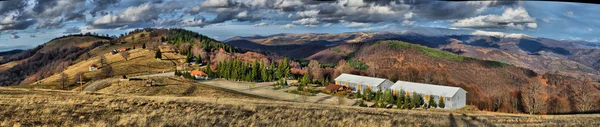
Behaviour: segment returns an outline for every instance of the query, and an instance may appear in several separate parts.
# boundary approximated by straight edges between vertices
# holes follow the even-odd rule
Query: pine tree
[[[429,101],[430,102],[428,102],[430,107],[437,108],[437,105],[434,100],[432,96],[430,96]]]
[[[267,80],[268,82],[268,76],[269,76],[267,72],[266,66],[264,62],[265,61],[261,61],[261,79],[266,82]]]
[[[259,71],[260,66],[258,62],[258,61],[255,60],[252,66],[251,75],[251,77],[250,77],[252,81],[258,80],[259,79],[258,76],[260,72]]]
[[[205,71],[209,77],[213,77],[214,76],[214,72],[213,74],[211,67],[210,62],[207,62],[207,64],[205,70]]]
[[[371,100],[371,90],[372,89],[368,88],[364,90],[363,91],[364,100],[369,101]]]
[[[189,51],[186,58],[186,62],[188,63],[192,62],[193,55],[192,57],[192,55]]]
[[[305,72],[304,75],[301,80],[301,84],[305,86],[309,84],[310,80],[308,72]]]
[[[195,62],[198,64],[201,64],[202,62],[202,58],[200,54],[199,54]]]
[[[398,94],[398,100],[397,101],[399,102],[399,106],[405,104],[403,103],[407,103],[405,102],[406,94],[402,88]]]
[[[412,95],[408,94],[407,95],[405,98],[404,103],[404,107],[408,109],[412,109],[413,106],[411,105],[413,105],[411,101],[413,99],[409,99],[412,97],[410,96]]]
[[[440,97],[438,106],[441,108],[445,108],[444,98],[442,97]]]
[[[156,50],[155,57],[157,59],[162,59],[162,54],[160,50]]]
[[[143,43],[142,45],[142,49],[146,49],[146,43]]]
[[[283,77],[289,77],[290,75],[290,69],[289,58],[287,57],[285,57],[283,63],[283,69],[282,71]]]

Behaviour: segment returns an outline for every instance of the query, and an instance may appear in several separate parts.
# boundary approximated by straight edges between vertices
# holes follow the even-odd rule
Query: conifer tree
[[[410,105],[413,105],[411,101],[413,99],[409,99],[411,98],[411,95],[409,94],[407,94],[404,101],[404,107],[408,109],[412,109],[412,106]]]
[[[442,97],[440,97],[438,106],[441,108],[445,108],[444,98]]]
[[[430,102],[428,102],[430,107],[437,108],[437,105],[434,100],[432,96],[430,96],[429,101]]]
[[[268,82],[268,76],[270,75],[268,75],[266,67],[267,67],[264,62],[265,61],[261,61],[261,79],[266,82],[267,80]]]
[[[198,64],[201,64],[202,62],[202,58],[200,54],[199,54],[195,62]]]

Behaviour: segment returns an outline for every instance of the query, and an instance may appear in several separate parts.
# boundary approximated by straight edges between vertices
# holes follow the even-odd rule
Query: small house
[[[208,74],[205,73],[201,71],[197,70],[194,70],[189,73],[193,76],[194,76],[195,79],[206,79],[204,80],[208,79]]]
[[[335,84],[329,84],[329,85],[325,87],[325,91],[326,93],[330,93],[334,94],[340,92],[346,91],[348,89],[344,86],[343,86]]]
[[[335,80],[335,84],[344,86],[352,90],[352,92],[360,92],[362,93],[365,89],[369,89],[373,92],[377,92],[379,90],[386,90],[390,88],[394,83],[391,81],[386,79],[380,78],[371,77],[363,76],[348,74],[344,73],[333,80]]]
[[[98,65],[94,64],[91,64],[88,69],[89,69],[90,73],[92,71],[94,71],[98,70]]]
[[[402,89],[406,92],[405,94],[412,96],[415,94],[420,94],[423,98],[425,103],[428,104],[429,100],[433,99],[438,105],[440,100],[444,100],[445,105],[444,109],[458,109],[466,106],[466,95],[468,92],[463,89],[459,87],[444,86],[420,83],[411,82],[403,81],[397,81],[394,85],[390,87],[394,95],[398,95]]]
[[[118,51],[121,52],[127,51],[127,48],[125,47],[120,48]]]

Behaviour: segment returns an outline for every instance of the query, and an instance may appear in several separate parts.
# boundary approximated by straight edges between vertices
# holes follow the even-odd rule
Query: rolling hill
[[[463,32],[454,33],[451,31],[433,33],[430,31],[420,30],[416,31],[386,32],[380,32],[366,33],[362,32],[352,33],[334,34],[279,34],[268,36],[236,37],[227,40],[242,48],[248,48],[253,49],[266,46],[273,47],[282,46],[289,47],[293,46],[300,47],[317,44],[329,47],[333,47],[347,43],[357,43],[372,42],[380,40],[397,40],[452,52],[465,56],[486,60],[491,60],[503,62],[530,69],[542,74],[547,73],[564,75],[582,79],[589,78],[596,80],[600,80],[600,48],[589,42],[561,41],[545,38],[538,38],[526,36],[499,36],[473,35]],[[294,56],[301,59],[314,60],[331,64],[335,64],[340,59],[344,59],[344,55],[338,52],[338,48],[334,48],[336,52],[331,52],[332,48],[327,48],[317,52],[320,48],[313,48],[305,52],[294,52]],[[282,55],[290,54],[288,48],[263,48],[265,51],[278,53]],[[300,41],[288,41],[299,38],[305,38]],[[323,43],[311,43],[313,42],[325,42]]]

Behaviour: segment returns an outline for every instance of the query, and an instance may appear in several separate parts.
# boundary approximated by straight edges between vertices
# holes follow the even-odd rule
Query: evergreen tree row
[[[290,75],[290,67],[288,58],[284,58],[284,60],[278,62],[276,68],[274,63],[268,65],[263,61],[259,62],[255,61],[252,63],[247,63],[243,62],[239,59],[235,59],[230,61],[223,61],[217,64],[217,70],[216,75],[220,78],[224,78],[229,80],[246,81],[254,82],[259,81],[272,81],[287,77]]]

